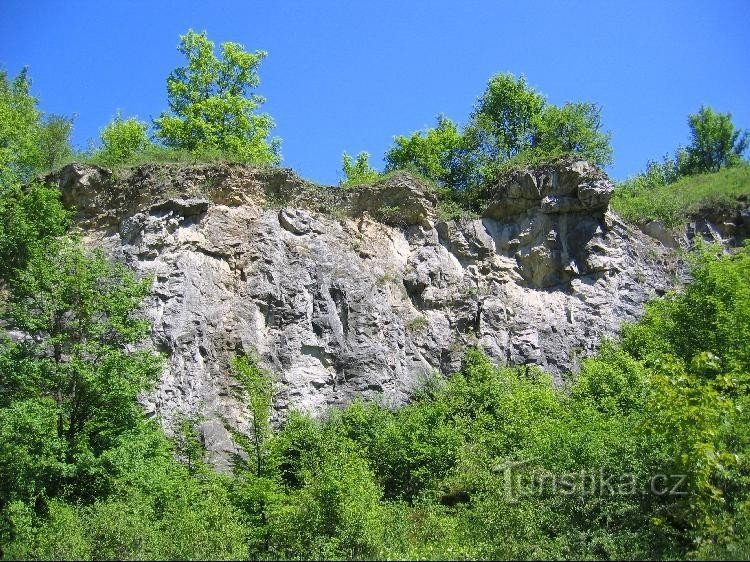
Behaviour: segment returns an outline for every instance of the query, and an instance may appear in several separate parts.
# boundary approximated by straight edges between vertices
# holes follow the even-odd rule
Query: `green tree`
[[[509,73],[495,75],[490,80],[485,91],[476,104],[467,125],[461,128],[445,116],[438,116],[437,127],[405,136],[399,136],[394,139],[394,145],[386,154],[386,171],[410,167],[443,187],[462,192],[458,197],[447,192],[441,195],[444,201],[450,200],[472,211],[481,206],[482,188],[495,178],[499,170],[510,162],[521,163],[531,160],[551,160],[567,154],[573,154],[599,165],[611,164],[612,154],[609,134],[601,130],[600,107],[590,103],[567,103],[560,107],[548,104],[544,96],[529,86],[524,77],[517,78]]]
[[[373,168],[369,165],[369,153],[362,151],[356,155],[354,161],[348,153],[344,152],[342,156],[342,170],[344,178],[341,184],[343,187],[376,181],[381,175]]]
[[[6,72],[0,71],[0,185],[6,186],[11,182],[26,182],[40,167],[40,159],[41,155],[38,142],[41,115],[37,107],[37,101],[30,93],[30,82],[27,71],[23,69],[14,79],[9,79]]]
[[[40,152],[40,162],[42,170],[46,171],[53,170],[57,168],[68,160],[73,156],[73,151],[70,145],[70,136],[73,126],[72,120],[66,117],[58,115],[49,115],[44,118],[40,131],[38,143]]]
[[[234,358],[231,362],[233,373],[240,386],[238,396],[241,402],[247,404],[249,413],[252,433],[252,442],[236,432],[235,437],[246,450],[253,455],[255,463],[255,473],[259,478],[264,472],[264,462],[267,455],[267,444],[271,434],[271,417],[273,401],[274,386],[271,374],[260,366],[256,357],[243,355]]]
[[[72,151],[68,142],[73,122],[65,117],[53,115],[43,117],[37,106],[37,100],[30,93],[31,82],[25,68],[15,78],[9,79],[7,73],[0,71],[0,189],[12,183],[26,183],[36,174],[50,170],[70,156]]]
[[[723,114],[713,111],[710,107],[702,106],[698,112],[689,116],[688,121],[691,137],[691,143],[687,149],[686,173],[692,174],[717,171],[721,168],[735,165],[740,162],[743,154],[747,148],[749,143],[748,132],[735,128],[730,113]]]
[[[148,289],[149,281],[136,281],[130,272],[109,262],[99,254],[90,255],[75,243],[64,241],[32,256],[26,267],[11,284],[6,310],[8,328],[26,335],[20,342],[4,342],[0,355],[0,386],[3,390],[0,408],[30,408],[36,417],[54,424],[55,432],[48,436],[59,453],[55,461],[67,465],[64,476],[44,483],[51,495],[66,489],[76,497],[92,498],[104,483],[96,475],[99,455],[116,444],[121,434],[139,423],[144,413],[134,398],[155,379],[160,367],[159,358],[148,351],[134,351],[130,348],[146,336],[149,326],[136,312]],[[31,457],[34,462],[44,464],[45,460]]]
[[[259,86],[258,67],[267,54],[263,51],[247,52],[242,45],[232,42],[221,43],[221,59],[214,55],[214,45],[204,33],[189,32],[181,37],[179,50],[187,59],[187,65],[174,70],[166,81],[170,112],[164,113],[154,121],[156,137],[162,139],[167,146],[198,152],[205,151],[219,151],[239,161],[260,164],[274,164],[280,160],[279,152],[280,140],[267,138],[275,124],[269,115],[255,112],[266,100],[250,90]]]
[[[442,115],[438,115],[436,127],[414,133],[410,136],[398,136],[394,138],[394,146],[387,151],[385,158],[387,172],[399,169],[413,169],[422,175],[433,180],[441,186],[448,186],[458,189],[466,188],[472,181],[470,170],[470,159],[472,148],[468,138],[453,121]]]
[[[534,121],[535,129],[533,144],[534,148],[545,155],[568,154],[576,154],[598,165],[612,164],[612,149],[610,143],[610,134],[601,131],[601,108],[595,104],[582,102],[574,103],[569,102],[561,106],[547,105]]]
[[[51,239],[63,233],[67,228],[69,215],[63,208],[58,190],[30,180],[37,173],[48,170],[58,164],[70,154],[70,148],[67,141],[70,131],[70,120],[56,116],[50,116],[45,121],[37,108],[37,101],[30,93],[30,81],[25,69],[10,81],[5,72],[0,71],[0,280],[8,281],[23,266],[35,248],[42,248]]]
[[[122,119],[119,112],[115,117],[101,132],[102,147],[95,155],[96,159],[108,166],[127,163],[132,160],[134,156],[149,146],[150,142],[147,135],[148,125],[134,118]]]
[[[272,457],[275,468],[286,488],[286,497],[270,509],[268,524],[270,528],[269,547],[274,558],[291,558],[302,552],[314,558],[372,558],[376,555],[384,523],[380,503],[381,491],[374,481],[372,472],[356,444],[341,433],[336,424],[322,424],[305,416],[294,414],[272,442]]]
[[[516,78],[512,73],[494,75],[490,80],[486,89],[476,105],[471,116],[471,122],[467,132],[476,138],[484,160],[495,162],[509,159],[534,146],[536,135],[536,123],[546,103],[543,95],[537,92],[527,84],[525,77]]]
[[[59,189],[35,181],[24,187],[15,182],[0,188],[0,280],[8,282],[21,271],[31,256],[47,247],[54,238],[63,234],[70,224],[70,213],[62,206]]]

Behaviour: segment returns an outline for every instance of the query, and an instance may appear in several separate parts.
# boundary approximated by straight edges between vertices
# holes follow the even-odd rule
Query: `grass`
[[[685,223],[691,215],[705,208],[738,207],[740,198],[750,198],[750,164],[743,164],[735,167],[722,169],[718,172],[685,177],[674,183],[650,188],[640,188],[634,183],[624,182],[615,190],[611,203],[612,208],[627,221],[638,223],[644,223],[656,219],[670,229]]]

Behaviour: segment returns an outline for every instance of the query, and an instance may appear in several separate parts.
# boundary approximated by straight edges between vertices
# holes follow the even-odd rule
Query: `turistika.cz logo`
[[[502,473],[503,486],[506,497],[513,501],[523,497],[559,495],[570,496],[630,496],[634,495],[679,496],[686,495],[686,474],[655,474],[645,479],[631,473],[614,474],[602,468],[597,471],[583,470],[577,472],[553,473],[532,464],[535,458],[518,461],[507,461],[496,467],[496,471]]]

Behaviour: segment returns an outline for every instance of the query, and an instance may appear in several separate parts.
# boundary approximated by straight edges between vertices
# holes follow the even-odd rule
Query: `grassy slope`
[[[719,172],[686,177],[673,184],[662,186],[652,189],[630,190],[620,187],[616,189],[611,202],[612,208],[625,219],[634,222],[646,222],[650,220],[658,220],[669,227],[675,227],[685,222],[690,214],[706,207],[738,206],[738,199],[743,198],[747,201],[750,197],[750,165],[746,164],[732,168],[723,169]]]

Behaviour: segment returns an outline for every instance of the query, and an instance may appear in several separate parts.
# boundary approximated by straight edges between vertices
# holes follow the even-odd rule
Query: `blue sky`
[[[263,108],[276,119],[275,133],[282,138],[283,164],[316,181],[335,184],[340,176],[341,152],[369,151],[377,168],[394,136],[433,125],[438,112],[464,123],[491,75],[505,71],[526,75],[528,82],[557,104],[567,101],[591,101],[603,105],[603,126],[612,132],[615,162],[607,171],[618,180],[640,171],[648,159],[658,157],[688,142],[687,116],[705,103],[722,112],[731,112],[737,126],[750,127],[750,63],[748,59],[750,1],[682,2],[651,1],[591,2],[408,1],[211,2],[0,0],[0,64],[12,75],[27,64],[42,110],[76,116],[73,142],[83,149],[118,110],[148,121],[166,108],[165,80],[170,71],[184,62],[175,46],[186,29],[206,30],[213,42],[232,41],[270,52],[260,69],[260,93],[269,99]]]

